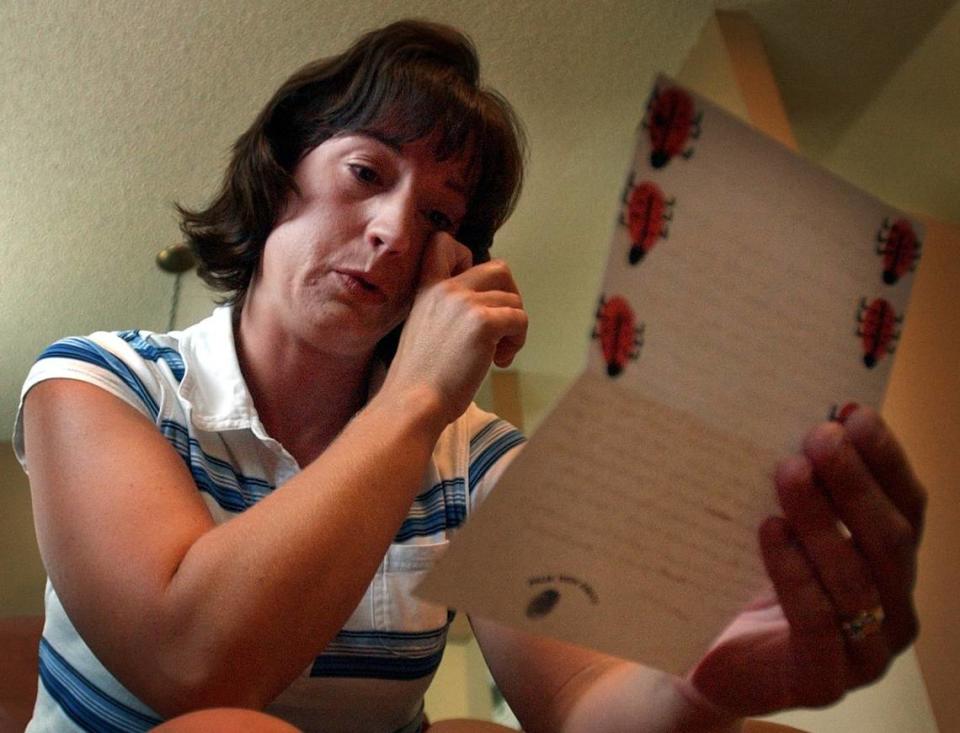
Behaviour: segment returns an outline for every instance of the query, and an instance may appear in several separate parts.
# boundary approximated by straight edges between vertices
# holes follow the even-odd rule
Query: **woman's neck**
[[[373,355],[346,355],[305,344],[280,329],[268,329],[251,314],[242,309],[235,316],[235,343],[239,364],[260,419],[269,435],[280,442],[302,467],[307,465],[327,447],[367,400]]]

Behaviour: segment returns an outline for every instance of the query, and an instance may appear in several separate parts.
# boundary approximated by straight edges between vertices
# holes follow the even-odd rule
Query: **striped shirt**
[[[423,696],[440,661],[451,616],[447,609],[413,598],[411,590],[444,551],[452,534],[487,494],[524,438],[505,421],[472,406],[440,436],[420,491],[360,603],[337,636],[292,685],[266,709],[307,731],[417,731]],[[84,338],[66,338],[47,347],[29,373],[22,394],[41,381],[53,378],[76,379],[96,385],[129,404],[154,423],[186,465],[215,522],[227,521],[275,490],[301,469],[290,454],[266,433],[241,374],[234,345],[231,308],[225,306],[200,323],[181,332],[159,334],[142,331],[98,332]],[[29,731],[144,731],[160,722],[160,717],[126,690],[99,661],[76,632],[48,580],[45,593],[46,619],[41,643],[38,696]],[[22,398],[14,435],[14,447],[24,469]]]

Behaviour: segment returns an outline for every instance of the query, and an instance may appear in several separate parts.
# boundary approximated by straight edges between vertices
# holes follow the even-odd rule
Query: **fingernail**
[[[805,481],[808,477],[810,473],[810,466],[808,461],[805,457],[798,455],[791,455],[781,460],[778,464],[776,470],[776,476],[778,481],[788,483],[799,483]]]
[[[811,457],[828,458],[837,452],[845,439],[845,431],[840,424],[831,422],[820,425],[813,431],[805,445],[805,450]]]

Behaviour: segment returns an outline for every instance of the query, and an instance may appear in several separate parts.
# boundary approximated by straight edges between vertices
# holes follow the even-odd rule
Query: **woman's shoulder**
[[[153,422],[159,422],[164,410],[176,409],[175,395],[183,378],[184,368],[175,334],[158,334],[141,330],[97,331],[85,336],[71,336],[59,339],[42,350],[28,373],[22,387],[14,428],[13,442],[16,447],[22,447],[22,415],[27,394],[40,383],[56,379],[83,382],[94,386],[132,406]]]

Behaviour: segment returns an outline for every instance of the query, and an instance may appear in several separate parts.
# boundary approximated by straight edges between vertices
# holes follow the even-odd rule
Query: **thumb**
[[[457,275],[469,269],[473,265],[472,252],[464,245],[445,232],[438,232],[427,245],[422,259],[418,289],[423,289],[435,283]]]

